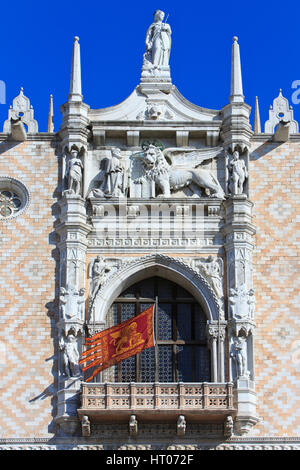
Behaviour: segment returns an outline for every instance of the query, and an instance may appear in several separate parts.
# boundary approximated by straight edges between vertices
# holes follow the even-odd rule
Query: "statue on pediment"
[[[146,51],[144,55],[144,64],[151,64],[156,67],[169,65],[169,60],[171,45],[171,29],[170,25],[163,21],[165,16],[164,12],[160,10],[156,10],[154,13],[154,21],[147,30],[145,44],[146,42]]]

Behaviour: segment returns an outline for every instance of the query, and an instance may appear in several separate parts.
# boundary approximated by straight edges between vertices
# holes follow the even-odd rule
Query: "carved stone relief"
[[[223,269],[223,263],[222,258],[218,257],[209,256],[208,258],[195,258],[193,261],[194,268],[199,270],[207,279],[211,285],[216,294],[219,299],[223,299],[223,278],[224,274]]]
[[[214,148],[205,148],[195,149],[187,147],[164,148],[158,141],[147,141],[142,144],[142,150],[138,152],[122,152],[118,149],[114,148],[109,151],[105,149],[102,152],[103,156],[100,160],[100,172],[89,182],[88,199],[98,199],[114,197],[131,197],[135,198],[168,197],[210,197],[224,199],[224,192],[218,180],[216,169],[209,169],[207,164],[212,162],[221,155],[222,149],[218,147]]]
[[[67,285],[66,288],[62,287],[60,289],[60,319],[64,321],[84,321],[84,316],[85,290],[86,289],[82,288],[78,290],[71,285]]]
[[[191,149],[182,149],[181,154],[178,148],[161,150],[158,146],[151,144],[146,149],[135,157],[141,159],[141,166],[142,176],[133,179],[133,183],[137,185],[147,185],[151,188],[150,191],[151,196],[170,197],[175,192],[184,188],[189,188],[191,191],[191,195],[196,196],[204,195],[224,199],[224,193],[216,177],[212,171],[200,168],[198,168],[203,161],[212,158],[210,151],[205,153]],[[133,192],[132,196],[141,197],[141,191],[136,191],[132,188]]]

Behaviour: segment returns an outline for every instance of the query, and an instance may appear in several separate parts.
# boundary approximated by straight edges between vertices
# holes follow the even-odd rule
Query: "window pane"
[[[187,382],[192,382],[193,380],[193,369],[192,371],[193,363],[193,347],[191,346],[183,346],[179,345],[177,351],[178,351],[177,355],[178,371],[178,381]]]
[[[140,353],[140,379],[138,379],[142,382],[154,382],[155,380],[155,352],[154,348],[150,348],[145,350]]]
[[[167,346],[163,345],[158,347],[158,378],[159,382],[173,382],[172,359],[172,346]]]
[[[140,297],[153,298],[154,298],[154,278],[150,278],[152,279],[147,279],[139,284],[139,287]]]
[[[210,371],[209,352],[206,346],[196,346],[195,349],[195,362],[196,374],[195,381],[200,382],[210,381]]]
[[[125,303],[123,304],[122,305],[122,318],[121,322],[125,321],[133,317],[136,313],[135,304],[133,303]]]
[[[177,286],[177,297],[180,298],[180,297],[183,298],[192,298],[191,294],[183,288],[179,286]]]
[[[121,364],[121,381],[124,382],[135,382],[136,380],[136,358],[137,357],[133,356],[123,361],[119,364]]]
[[[195,326],[194,335],[194,339],[202,341],[206,339],[206,331],[207,319],[205,315],[199,306],[199,305],[195,304],[194,324]]]
[[[157,330],[158,328],[158,340],[168,340],[172,339],[172,309],[171,304],[159,304],[158,307]]]
[[[171,282],[165,279],[161,278],[159,278],[157,283],[158,291],[158,297],[160,298],[169,299],[173,299],[174,284]]]
[[[178,304],[177,307],[177,339],[184,340],[186,341],[191,339],[191,304]]]

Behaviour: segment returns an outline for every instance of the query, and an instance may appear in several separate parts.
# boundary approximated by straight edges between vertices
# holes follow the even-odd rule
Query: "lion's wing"
[[[209,149],[202,149],[180,148],[168,148],[163,151],[164,156],[169,163],[174,167],[186,168],[190,167],[195,168],[205,161],[218,157],[222,151],[222,147],[216,147]]]

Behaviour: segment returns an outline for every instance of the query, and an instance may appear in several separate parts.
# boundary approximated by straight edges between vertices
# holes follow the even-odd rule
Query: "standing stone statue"
[[[90,302],[92,303],[99,289],[103,283],[105,279],[105,274],[110,271],[110,267],[107,264],[104,259],[101,255],[98,255],[96,259],[94,261],[90,266],[90,270],[89,277],[91,278],[90,291]]]
[[[231,356],[234,360],[236,364],[237,374],[238,377],[247,377],[249,376],[249,372],[247,369],[247,353],[246,349],[247,345],[247,338],[243,336],[241,336],[236,338],[232,347]]]
[[[104,195],[109,196],[115,196],[117,197],[123,194],[122,187],[124,169],[121,160],[121,153],[120,149],[116,148],[111,151],[111,157],[106,159],[104,165],[105,177],[103,189]]]
[[[229,169],[231,173],[230,182],[230,190],[232,195],[243,194],[244,185],[245,181],[248,177],[248,171],[244,160],[239,158],[239,152],[234,150],[232,159],[229,165]]]
[[[169,24],[163,22],[164,16],[165,16],[164,12],[160,10],[156,10],[154,13],[154,23],[151,24],[147,31],[146,36],[146,52],[144,55],[145,62],[150,63],[157,67],[160,66],[168,66],[171,46],[171,29]]]
[[[81,191],[82,180],[83,170],[83,165],[81,160],[78,156],[78,151],[75,149],[71,149],[71,157],[68,162],[66,173],[68,180],[68,191],[79,195]]]
[[[80,372],[78,363],[79,359],[79,355],[76,337],[72,334],[71,334],[64,338],[61,334],[59,341],[59,346],[61,351],[63,351],[63,362],[65,376],[66,374],[68,378],[79,376]]]
[[[96,188],[92,189],[92,195],[95,197],[120,197],[124,196],[125,187],[124,180],[125,174],[125,170],[120,149],[116,148],[111,150],[111,156],[106,158],[102,160],[101,165],[102,173],[104,176],[101,183],[100,188]]]

